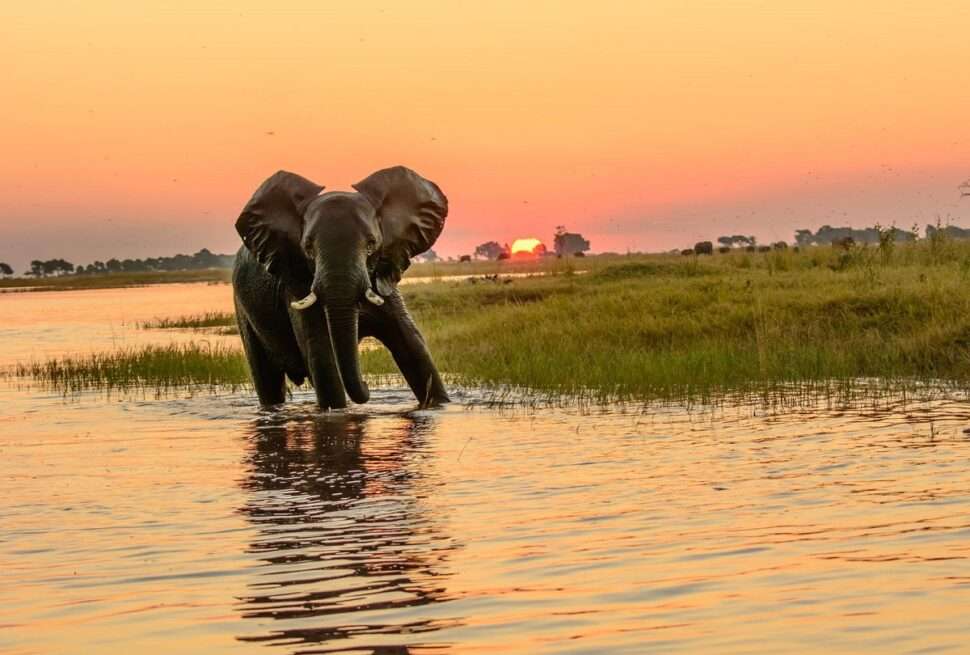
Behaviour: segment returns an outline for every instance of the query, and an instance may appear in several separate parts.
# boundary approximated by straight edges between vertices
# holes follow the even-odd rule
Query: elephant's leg
[[[249,365],[254,385],[261,405],[267,406],[280,404],[284,402],[286,397],[286,391],[283,369],[273,362],[265,348],[256,335],[253,329],[245,319],[240,319],[238,323],[244,349]]]
[[[290,314],[295,335],[305,361],[310,379],[313,386],[319,407],[323,410],[345,408],[347,404],[340,375],[335,362],[327,323],[321,312],[298,312],[294,310]]]
[[[400,294],[396,292],[385,299],[384,312],[384,321],[375,331],[375,335],[388,349],[412,391],[422,406],[434,405],[449,402],[449,398],[423,338],[405,306]]]

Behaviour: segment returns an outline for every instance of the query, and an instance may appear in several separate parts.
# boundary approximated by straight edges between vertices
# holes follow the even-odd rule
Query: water
[[[140,329],[139,325],[159,318],[233,311],[231,286],[227,284],[162,284],[148,287],[133,288],[11,293],[0,294],[0,367],[67,354],[75,355],[143,345],[204,340],[237,344],[239,338],[197,333],[187,330]]]
[[[429,654],[453,653],[838,652],[964,652],[970,629],[965,609],[970,598],[970,405],[958,398],[830,407],[822,402],[767,413],[755,402],[721,406],[527,410],[490,407],[474,389],[455,392],[456,402],[441,410],[419,410],[404,389],[375,389],[373,403],[342,413],[318,415],[309,393],[299,392],[283,412],[259,412],[250,393],[178,394],[158,400],[85,394],[70,398],[6,384],[0,395],[0,653],[227,652]],[[89,301],[53,293],[67,305]],[[149,288],[125,291],[144,300]]]

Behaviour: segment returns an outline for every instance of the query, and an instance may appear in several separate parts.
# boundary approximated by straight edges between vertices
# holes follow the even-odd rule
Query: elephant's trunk
[[[356,403],[366,403],[369,399],[369,390],[362,377],[359,364],[358,341],[358,331],[359,309],[356,303],[344,303],[335,305],[329,304],[325,307],[331,337],[339,369],[345,389],[349,397]]]

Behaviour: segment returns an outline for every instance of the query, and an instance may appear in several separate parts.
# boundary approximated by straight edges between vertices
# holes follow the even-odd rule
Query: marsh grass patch
[[[836,248],[811,248],[801,252],[735,253],[705,257],[662,256],[619,258],[587,275],[558,274],[472,284],[450,280],[400,287],[439,367],[448,378],[468,387],[527,389],[536,398],[582,398],[592,403],[661,398],[701,398],[734,392],[767,393],[800,385],[852,388],[860,379],[915,386],[931,382],[964,389],[970,382],[970,294],[963,263],[970,258],[970,243],[916,243],[878,250],[844,268],[827,266],[843,254]],[[78,358],[59,358],[18,368],[18,374],[54,381],[64,389],[87,385],[236,385],[249,383],[244,357],[237,349],[199,344],[122,351]],[[233,324],[231,313],[209,314],[171,319],[154,327],[215,329]],[[397,369],[385,348],[365,347],[360,354],[365,375],[395,375]]]

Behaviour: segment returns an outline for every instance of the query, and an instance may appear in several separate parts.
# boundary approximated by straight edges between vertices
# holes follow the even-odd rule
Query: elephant
[[[321,410],[346,408],[348,396],[355,404],[369,401],[369,391],[360,371],[358,342],[367,335],[376,338],[387,348],[422,407],[448,402],[449,398],[425,342],[405,305],[397,286],[412,257],[429,250],[443,230],[449,201],[438,186],[409,168],[398,166],[380,170],[353,185],[354,191],[324,191],[324,186],[282,169],[261,183],[234,224],[243,242],[235,259],[232,281],[237,324],[260,405],[273,406],[286,401],[286,378],[298,386],[309,378]]]

